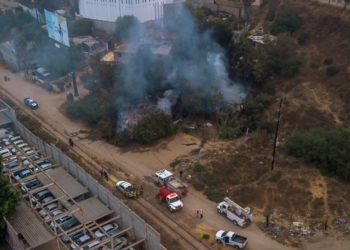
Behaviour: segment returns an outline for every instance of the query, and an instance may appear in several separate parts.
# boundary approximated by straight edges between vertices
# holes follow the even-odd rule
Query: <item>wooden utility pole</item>
[[[281,113],[283,106],[283,101],[285,100],[286,96],[284,96],[280,98],[280,105],[278,111],[278,117],[276,123],[275,135],[274,139],[273,150],[272,159],[271,170],[275,169],[274,168],[275,156],[276,146],[278,134],[279,122],[282,116],[281,117]]]

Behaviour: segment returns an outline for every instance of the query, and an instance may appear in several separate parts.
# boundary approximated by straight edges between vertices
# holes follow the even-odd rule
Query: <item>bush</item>
[[[196,182],[192,183],[192,185],[196,190],[201,192],[202,191],[205,189],[205,184],[203,182],[199,181],[194,181]]]
[[[197,173],[202,172],[202,171],[204,167],[202,165],[198,164],[196,164],[193,169],[194,172]]]
[[[232,182],[233,185],[237,185],[240,184],[240,179],[238,178],[234,178]]]
[[[274,83],[270,83],[266,85],[265,92],[269,95],[274,96],[276,92],[276,87]]]
[[[332,76],[337,75],[335,74],[339,73],[339,68],[336,66],[331,66],[327,67],[327,75],[331,77]]]
[[[306,133],[296,132],[291,136],[287,137],[285,146],[288,154],[293,156],[302,158],[304,162],[310,163],[314,163],[321,173],[331,176],[336,175],[346,180],[350,180],[350,168],[347,166],[350,161],[350,155],[345,152],[350,152],[350,147],[349,143],[350,137],[350,132],[346,129],[334,129],[316,128]]]
[[[176,166],[177,165],[182,162],[180,161],[182,160],[177,159],[175,160],[174,161],[170,163],[170,167],[172,167],[174,169]]]
[[[251,115],[256,114],[261,112],[268,107],[271,103],[272,98],[270,95],[263,93],[264,94],[260,94],[255,97],[249,97],[247,101],[245,102],[244,107],[244,113],[248,115]]]
[[[147,116],[140,122],[132,133],[133,137],[138,141],[143,144],[152,142],[159,138],[168,136],[172,135],[176,133],[178,129],[178,125],[173,123],[171,116],[161,112],[155,114]]]
[[[61,92],[64,92],[64,88],[65,84],[64,82],[57,82],[54,84],[58,87],[57,88],[61,90]]]
[[[266,131],[266,133],[271,133],[275,132],[275,127],[273,123],[268,121],[264,121],[266,122],[261,122],[259,125],[259,126],[261,130],[262,131]]]
[[[222,197],[214,188],[210,187],[209,187],[204,191],[204,195],[206,195],[209,200],[213,201],[218,203],[222,201],[223,198]]]
[[[308,39],[309,38],[309,34],[307,33],[303,33],[298,37],[298,41],[299,45],[304,45]]]
[[[264,174],[268,171],[268,168],[264,166],[260,167],[257,169],[257,174],[260,176]]]
[[[303,22],[302,18],[301,18],[296,10],[291,8],[286,8],[286,9],[277,14],[277,15],[274,22],[271,26],[270,30],[271,34],[276,35],[287,32],[292,33],[293,33],[298,30],[301,26]]]
[[[243,164],[243,163],[236,159],[232,159],[231,158],[230,163],[237,167],[241,167]]]
[[[290,76],[294,75],[298,73],[302,67],[304,67],[307,61],[306,57],[305,57],[301,55],[296,55],[288,59],[283,69],[282,70],[282,74]]]
[[[329,65],[333,64],[333,58],[326,58],[324,61],[324,65]]]
[[[281,177],[281,173],[274,173],[268,180],[268,181],[273,182],[278,182],[279,181]]]
[[[72,93],[69,93],[67,96],[67,101],[70,102],[74,102],[74,97]]]
[[[233,173],[233,169],[229,167],[226,167],[223,172],[225,176],[229,176],[230,175]]]
[[[117,134],[115,138],[114,144],[118,147],[127,147],[129,143],[129,139],[127,135],[122,133],[121,134]]]
[[[114,131],[115,131],[112,126],[108,121],[104,120],[100,120],[97,126],[98,126],[99,129],[102,134],[102,137],[105,138],[109,138],[113,136],[114,135]]]

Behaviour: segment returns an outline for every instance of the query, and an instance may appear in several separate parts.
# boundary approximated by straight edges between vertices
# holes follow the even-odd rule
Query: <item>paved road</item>
[[[58,109],[62,103],[66,100],[65,94],[49,94],[46,90],[39,86],[30,82],[26,82],[22,76],[18,74],[11,74],[11,81],[5,82],[2,76],[0,79],[0,87],[10,93],[17,100],[17,104],[23,108],[28,109],[23,103],[24,97],[31,97],[39,103],[39,109],[32,112],[34,116],[37,116],[51,127],[53,133],[59,132],[61,138],[67,130],[69,133],[81,130],[90,130],[83,123],[70,120],[60,113]],[[125,169],[129,172],[145,180],[145,177],[149,176],[157,170],[169,165],[172,160],[167,157],[167,151],[172,147],[178,147],[182,144],[188,142],[188,137],[183,137],[176,141],[169,142],[166,146],[166,149],[157,152],[149,151],[142,153],[122,152],[117,148],[102,141],[91,143],[87,140],[75,141],[76,145],[91,156],[109,161]],[[281,245],[275,241],[269,238],[254,224],[244,229],[235,226],[228,220],[216,212],[216,203],[209,201],[201,194],[192,189],[189,194],[184,200],[185,206],[183,212],[190,216],[194,216],[196,208],[203,208],[204,212],[204,218],[195,230],[197,231],[203,228],[213,231],[220,229],[232,230],[239,234],[246,236],[249,240],[249,249],[270,250],[276,250],[291,249]],[[0,67],[0,75],[10,74],[8,71]],[[187,152],[189,148],[183,147],[183,153]],[[78,91],[83,91],[80,85]],[[198,139],[191,139],[195,141]],[[68,140],[66,136],[65,140]]]

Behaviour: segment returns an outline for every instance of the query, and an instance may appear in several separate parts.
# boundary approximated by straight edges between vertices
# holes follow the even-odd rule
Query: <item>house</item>
[[[7,0],[0,0],[0,10],[3,11],[10,10],[14,11],[16,7],[19,7],[20,6],[18,2],[11,1]]]
[[[89,56],[90,55],[96,55],[97,53],[102,54],[106,52],[107,50],[107,43],[99,39],[91,37],[92,36],[78,36],[80,37],[75,37],[70,39],[71,42],[75,45],[81,45],[82,47],[83,53],[84,53]]]
[[[33,42],[28,41],[27,43],[26,52],[26,59],[25,61],[20,59],[18,54],[15,49],[14,40],[9,40],[11,41],[4,42],[0,44],[0,50],[3,56],[3,60],[10,66],[12,70],[17,71],[21,70],[26,68],[26,64],[35,58],[34,50],[35,48],[35,43]]]
[[[117,63],[125,63],[129,60],[131,56],[136,54],[141,47],[148,47],[155,56],[161,57],[168,56],[170,53],[172,48],[172,44],[173,43],[156,40],[152,40],[148,41],[144,41],[141,43],[136,43],[122,44],[116,47],[115,46],[114,55],[114,62]]]
[[[258,50],[262,48],[263,48],[264,45],[266,40],[268,39],[273,42],[275,42],[277,37],[269,34],[264,34],[262,30],[260,30],[258,31],[252,35],[248,37],[248,38],[255,48]]]

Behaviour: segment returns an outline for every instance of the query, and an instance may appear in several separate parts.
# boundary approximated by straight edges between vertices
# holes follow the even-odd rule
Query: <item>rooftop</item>
[[[30,209],[24,202],[20,202],[16,209],[14,213],[7,217],[7,220],[11,225],[16,232],[21,234],[30,246],[32,249],[39,246],[54,239],[55,238],[52,232],[48,231],[41,222]]]
[[[172,45],[170,44],[163,44],[158,47],[152,50],[153,54],[158,55],[168,55],[170,52],[172,48]]]
[[[268,34],[261,34],[258,32],[253,35],[249,36],[248,39],[252,40],[254,42],[261,43],[259,44],[264,44],[264,42],[266,39],[270,39],[270,41],[274,41],[276,40],[276,36],[275,36]]]
[[[114,52],[108,52],[101,60],[101,61],[110,62],[114,62]]]
[[[94,40],[95,39],[91,36],[77,36],[79,37],[74,37],[69,40],[73,41],[74,46],[75,45],[82,44],[82,43],[90,40]]]

